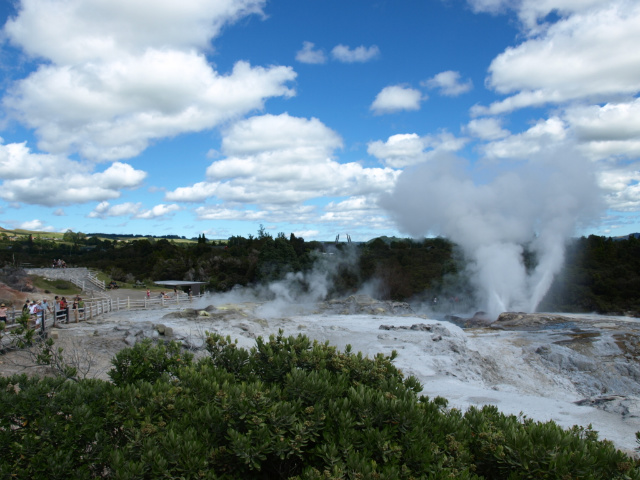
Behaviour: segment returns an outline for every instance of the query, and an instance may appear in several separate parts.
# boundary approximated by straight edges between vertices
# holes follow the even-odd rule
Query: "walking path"
[[[25,270],[27,274],[40,276],[49,279],[62,279],[70,281],[83,290],[82,296],[85,306],[79,313],[78,317],[79,321],[88,320],[105,313],[124,310],[142,309],[177,308],[189,305],[193,298],[184,292],[170,293],[163,296],[156,293],[147,298],[146,289],[119,289],[113,290],[105,289],[104,282],[97,279],[96,275],[86,268],[30,268]],[[8,324],[5,329],[10,330],[17,326],[15,320],[22,312],[18,310],[8,311]],[[53,315],[49,312],[45,312],[45,318],[44,325],[39,327],[46,331],[56,323]],[[74,313],[70,308],[67,321],[75,322]],[[69,297],[69,304],[74,301]],[[50,307],[54,309],[51,301]]]
[[[50,279],[61,279],[69,281],[80,288],[85,292],[104,292],[106,289],[104,281],[98,280],[96,273],[84,267],[76,267],[72,268],[28,268],[24,271],[30,275],[35,275]]]

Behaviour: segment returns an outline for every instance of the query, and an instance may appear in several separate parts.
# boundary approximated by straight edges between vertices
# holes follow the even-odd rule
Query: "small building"
[[[201,291],[201,285],[207,284],[204,282],[187,281],[173,280],[167,280],[165,281],[154,281],[154,284],[161,285],[182,290],[184,292],[188,293],[190,288],[192,295],[200,295]]]

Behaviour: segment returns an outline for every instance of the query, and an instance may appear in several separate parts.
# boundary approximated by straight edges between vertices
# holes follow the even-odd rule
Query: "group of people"
[[[54,259],[52,264],[52,268],[66,268],[66,263],[64,260],[60,259]]]
[[[32,320],[37,327],[41,324],[47,312],[53,315],[53,327],[57,322],[64,323],[70,323],[70,314],[69,310],[71,309],[76,323],[84,319],[85,304],[80,296],[76,296],[70,304],[65,297],[55,296],[53,306],[50,306],[46,298],[40,301],[26,301],[22,309],[23,313],[29,313],[31,322]]]
[[[43,319],[46,311],[53,312],[46,298],[45,299],[36,301],[34,300],[30,301],[27,299],[24,304],[22,310],[23,314],[27,314],[30,316],[30,320],[37,326],[41,325]]]

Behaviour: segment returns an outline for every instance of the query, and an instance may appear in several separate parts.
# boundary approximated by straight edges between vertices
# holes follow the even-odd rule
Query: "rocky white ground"
[[[223,298],[203,298],[191,308],[112,312],[85,323],[65,325],[56,330],[59,344],[71,351],[83,352],[78,361],[91,358],[94,363],[88,375],[106,378],[110,358],[120,349],[144,337],[175,339],[201,353],[205,331],[222,333],[238,339],[241,346],[252,347],[257,336],[265,337],[282,329],[286,335],[304,334],[314,339],[325,340],[342,349],[346,345],[371,356],[379,352],[390,354],[393,349],[399,353],[395,363],[407,375],[415,375],[424,386],[424,395],[447,397],[450,407],[465,409],[472,405],[495,404],[505,413],[521,414],[539,421],[553,420],[564,426],[589,425],[620,448],[632,452],[636,447],[635,432],[640,430],[640,346],[640,321],[624,317],[535,315],[507,315],[490,325],[463,329],[450,321],[433,319],[413,312],[406,304],[375,301],[367,297],[354,296],[345,300],[306,306],[248,302],[227,303]],[[22,352],[1,357],[0,372],[8,374],[24,370],[29,362]]]

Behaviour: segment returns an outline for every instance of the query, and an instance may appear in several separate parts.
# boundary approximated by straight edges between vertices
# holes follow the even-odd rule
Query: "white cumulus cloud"
[[[398,134],[390,136],[385,143],[379,140],[369,143],[367,150],[369,154],[379,159],[386,165],[393,168],[401,168],[425,162],[434,156],[443,152],[454,152],[460,150],[467,143],[467,139],[463,138],[459,138],[446,131],[443,131],[435,135],[428,135],[421,137],[417,133],[405,134]]]
[[[187,0],[183,2],[110,0],[23,0],[17,16],[6,23],[3,34],[15,45],[35,58],[40,66],[25,78],[16,81],[8,90],[2,102],[10,115],[35,131],[41,150],[53,153],[80,153],[85,159],[114,161],[139,155],[153,140],[209,129],[263,107],[265,100],[272,97],[295,95],[287,85],[296,75],[292,68],[283,66],[255,67],[243,61],[237,62],[230,73],[218,73],[205,57],[223,26],[251,14],[261,14],[264,0]]]
[[[229,75],[219,75],[208,65],[204,56],[193,52],[163,51],[150,50],[140,57],[129,56],[108,64],[84,64],[77,66],[45,66],[14,86],[12,93],[4,99],[5,106],[26,125],[35,129],[39,139],[38,145],[42,150],[58,153],[78,151],[86,158],[96,160],[114,160],[136,156],[144,150],[152,140],[212,128],[225,121],[262,107],[265,98],[272,96],[291,96],[294,92],[284,85],[295,78],[295,73],[290,67],[251,67],[247,62],[238,62]]]
[[[316,49],[314,43],[308,41],[304,41],[302,49],[296,53],[296,60],[302,63],[313,64],[321,64],[325,63],[327,59],[325,53],[320,49]]]
[[[595,159],[604,159],[612,157],[635,158],[640,157],[640,100],[636,99],[628,102],[609,103],[602,105],[593,105],[571,106],[564,111],[564,118],[575,134],[577,141],[581,143],[586,154]]]
[[[556,148],[563,143],[567,136],[567,125],[560,119],[555,116],[545,120],[541,120],[524,132],[518,134],[514,134],[500,140],[492,141],[482,147],[483,152],[488,158],[499,159],[527,159],[533,155],[539,155],[540,152],[550,148]]]
[[[426,99],[419,90],[400,85],[394,85],[383,88],[377,95],[369,109],[376,114],[392,113],[404,110],[411,111],[419,110],[421,100]]]
[[[546,26],[544,19],[551,13],[555,12],[564,16],[574,13],[580,12],[603,4],[603,0],[522,0],[515,2],[511,0],[467,0],[475,12],[486,12],[494,14],[504,13],[509,10],[515,10],[525,31],[535,33]]]
[[[486,118],[473,119],[465,126],[464,130],[469,134],[477,138],[484,140],[497,140],[509,136],[510,132],[502,127],[501,119],[494,117],[490,117]]]
[[[39,219],[32,220],[20,223],[16,228],[25,230],[40,231],[53,232],[54,228],[50,226],[47,226],[44,222]]]
[[[58,65],[72,65],[99,60],[115,61],[124,55],[141,55],[148,49],[164,49],[168,47],[185,51],[194,49],[205,50],[210,49],[210,40],[218,36],[224,26],[250,14],[261,14],[266,0],[184,0],[179,2],[151,0],[21,0],[18,16],[7,21],[4,31],[13,44],[22,48],[32,56],[45,58]]]
[[[176,211],[180,210],[180,206],[173,204],[169,205],[163,204],[156,205],[150,209],[144,209],[142,203],[138,202],[126,202],[112,206],[108,201],[103,201],[95,207],[95,209],[87,215],[90,218],[125,217],[144,219],[153,219],[167,216]]]
[[[148,219],[152,219],[164,217],[169,215],[175,212],[180,210],[180,206],[176,204],[158,204],[150,209],[141,211],[135,215],[135,218]]]
[[[191,201],[211,201],[217,204],[202,206],[195,210],[200,219],[254,219],[286,222],[295,217],[297,221],[317,221],[316,208],[304,203],[311,200],[324,197],[343,197],[377,195],[391,189],[399,172],[390,168],[366,168],[356,162],[340,163],[334,159],[334,152],[342,146],[342,138],[317,119],[308,119],[283,114],[257,116],[235,123],[223,132],[222,149],[224,157],[213,162],[206,171],[208,180],[167,192],[165,199],[176,202]]]
[[[14,144],[0,145],[0,175],[3,180],[0,190],[0,197],[6,201],[48,206],[56,206],[118,198],[122,189],[134,189],[139,187],[147,176],[146,172],[135,169],[130,165],[116,161],[103,171],[94,173],[94,165],[73,161],[63,156],[33,153],[24,143]],[[41,172],[48,172],[44,176]]]
[[[101,218],[125,216],[131,216],[136,215],[143,205],[140,203],[127,202],[116,205],[111,205],[108,201],[104,201],[99,204],[96,207],[93,211],[88,214],[88,218]]]
[[[450,70],[448,71],[441,72],[421,84],[424,86],[431,89],[438,89],[442,95],[449,96],[458,96],[471,90],[474,86],[470,78],[464,81],[461,80],[461,76],[459,72]]]
[[[348,46],[340,44],[334,47],[331,52],[334,59],[344,63],[361,63],[369,61],[378,57],[381,54],[379,49],[375,44],[369,47],[361,46],[352,49]]]
[[[510,96],[487,107],[475,107],[473,114],[500,114],[527,107],[585,99],[597,100],[618,98],[622,95],[635,95],[640,89],[640,51],[637,47],[640,43],[640,3],[621,0],[620,1],[588,3],[585,7],[561,19],[514,47],[509,48],[493,60],[490,66],[487,85],[500,93]]]

